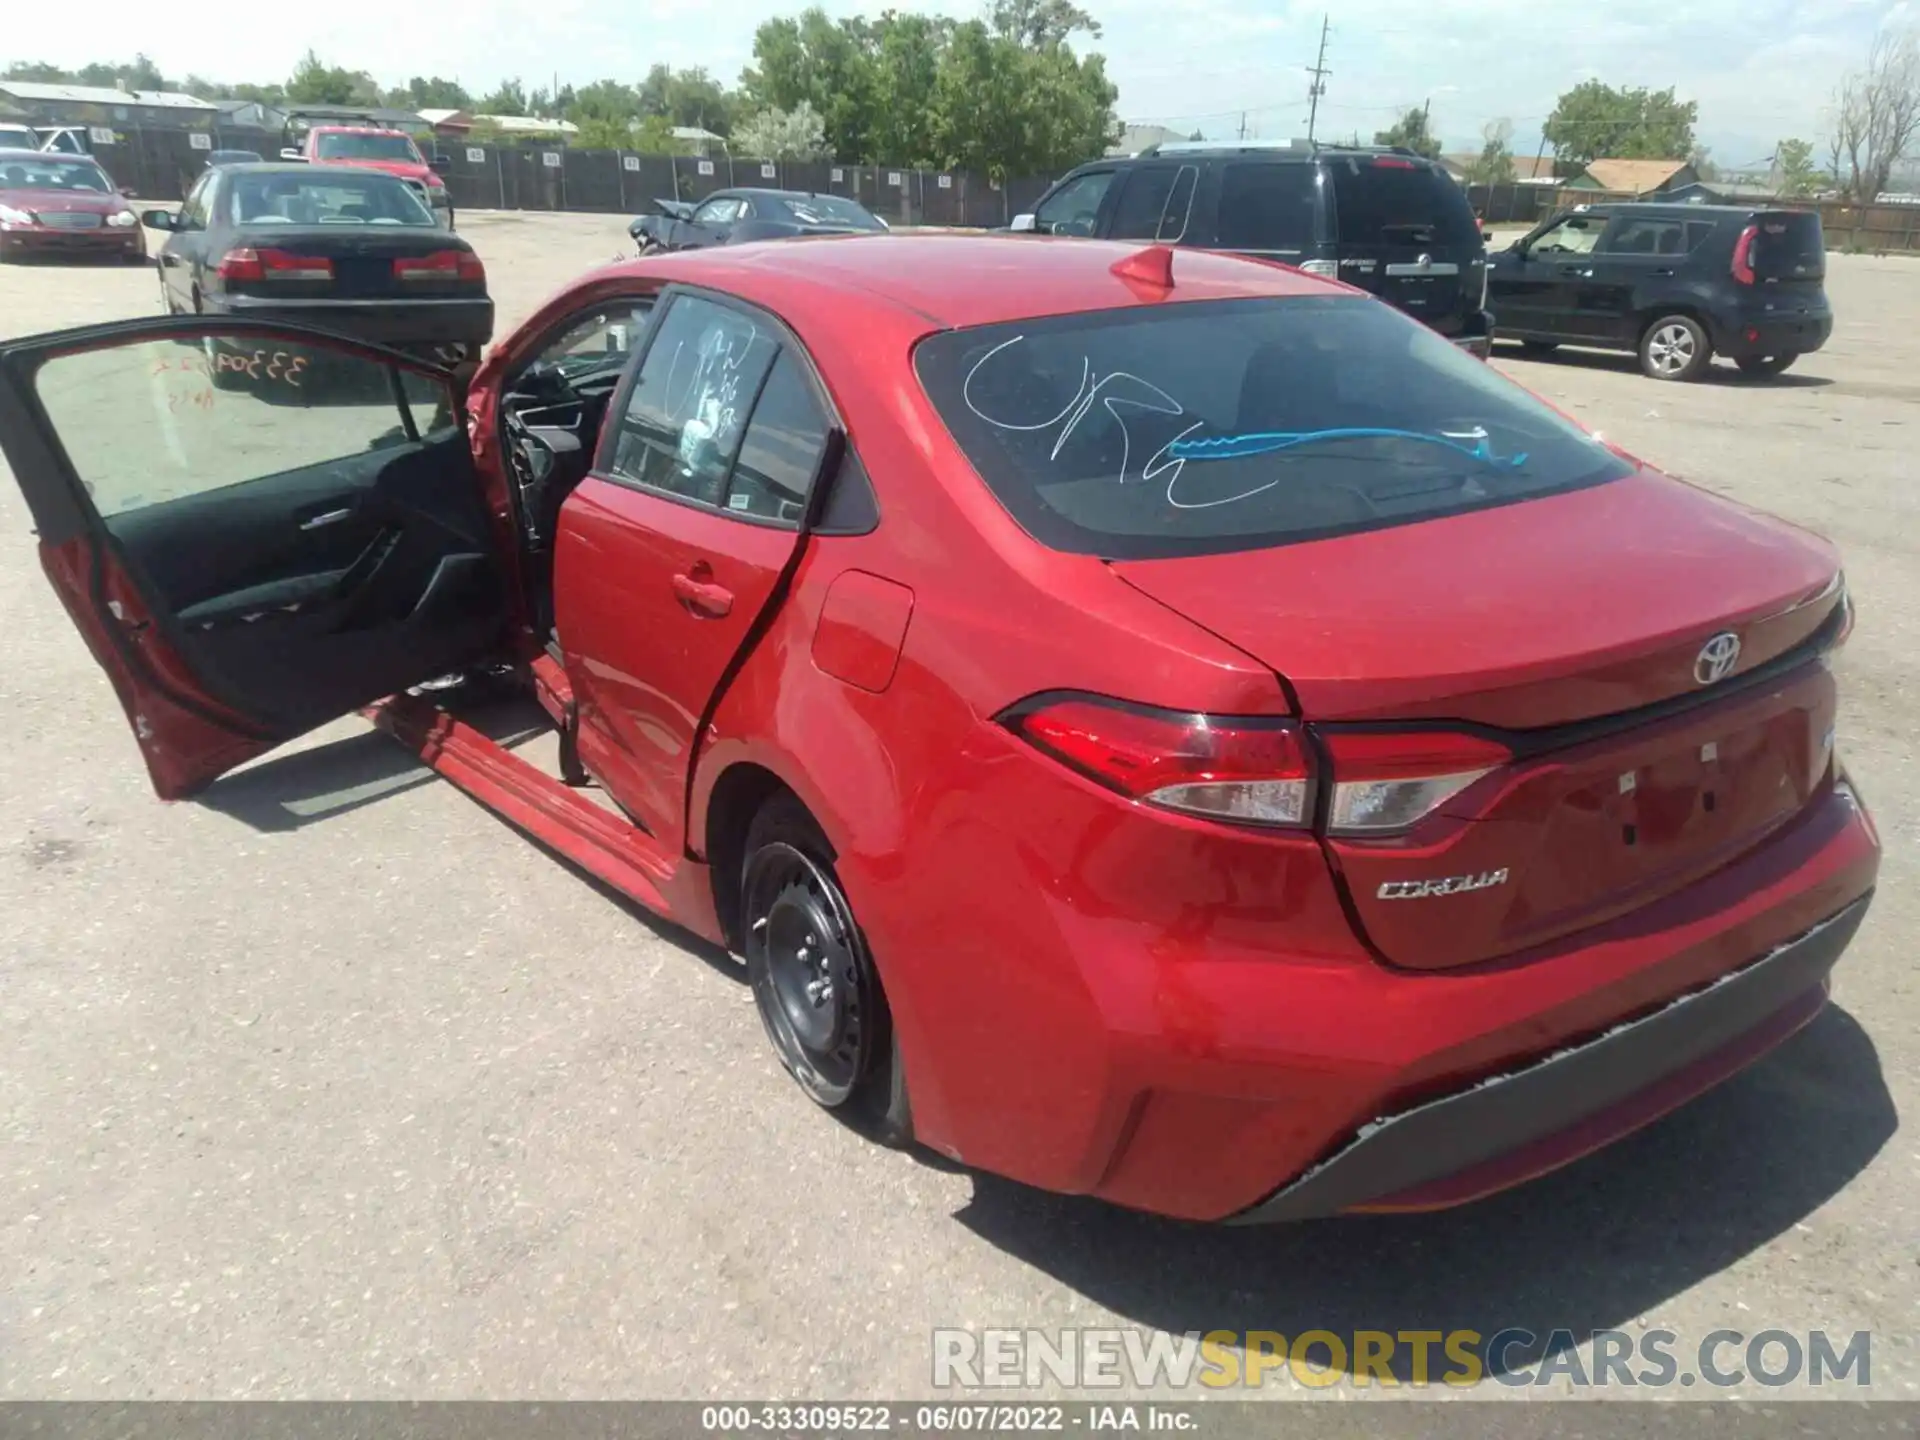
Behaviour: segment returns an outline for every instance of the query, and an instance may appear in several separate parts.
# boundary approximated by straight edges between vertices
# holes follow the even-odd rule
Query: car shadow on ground
[[[1850,1014],[1830,1006],[1807,1029],[1754,1068],[1611,1148],[1518,1189],[1451,1211],[1396,1217],[1354,1217],[1269,1227],[1204,1226],[1159,1220],[1087,1200],[1052,1196],[992,1177],[977,1176],[972,1200],[956,1217],[983,1238],[1132,1322],[1175,1333],[1266,1330],[1292,1338],[1318,1328],[1351,1338],[1356,1331],[1473,1330],[1486,1337],[1516,1326],[1539,1338],[1508,1350],[1503,1370],[1519,1378],[1547,1354],[1569,1350],[1599,1330],[1661,1325],[1661,1305],[1790,1230],[1859,1175],[1894,1133],[1899,1122],[1870,1039]],[[1412,1377],[1413,1346],[1395,1344],[1390,1364],[1403,1383]],[[1759,1311],[1734,1321],[1754,1333],[1774,1323]],[[1687,1335],[1670,1352],[1684,1363],[1687,1348],[1704,1337]],[[1435,1346],[1431,1374],[1453,1369]]]
[[[1566,346],[1547,352],[1529,352],[1516,345],[1501,343],[1492,352],[1495,360],[1518,361],[1545,366],[1606,370],[1639,376],[1639,359],[1631,354],[1600,350],[1586,350]],[[1828,376],[1791,371],[1775,376],[1755,376],[1744,373],[1730,362],[1716,361],[1698,383],[1735,388],[1773,389],[1816,389],[1831,386],[1836,382]],[[1648,379],[1649,386],[1667,383]]]
[[[289,754],[271,757],[223,778],[199,797],[199,803],[264,832],[285,832],[328,820],[439,780],[438,776],[383,731],[371,730]],[[461,707],[461,717],[508,750],[552,730],[546,715],[531,698],[510,697]]]

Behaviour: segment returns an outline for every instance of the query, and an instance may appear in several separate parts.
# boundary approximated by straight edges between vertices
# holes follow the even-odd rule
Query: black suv
[[[1777,209],[1637,202],[1593,205],[1555,216],[1493,258],[1490,291],[1502,339],[1519,339],[1536,353],[1567,344],[1638,352],[1643,373],[1660,380],[1691,380],[1703,377],[1716,354],[1732,359],[1748,374],[1775,375],[1828,340],[1833,320],[1824,289],[1825,245],[1818,214]]]
[[[1489,351],[1493,328],[1486,307],[1486,258],[1481,233],[1465,193],[1442,169],[1407,149],[1330,146],[1297,141],[1281,145],[1184,143],[1155,146],[1133,157],[1102,160],[1078,167],[1051,186],[1030,214],[1015,219],[1015,230],[1194,246],[1273,258],[1372,292],[1483,359]]]

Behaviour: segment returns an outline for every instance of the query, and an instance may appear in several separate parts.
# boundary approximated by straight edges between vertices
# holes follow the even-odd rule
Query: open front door
[[[256,322],[188,318],[136,321],[40,336],[0,346],[0,444],[34,516],[44,570],[118,693],[160,796],[178,799],[265,750],[393,692],[497,654],[506,628],[509,591],[448,373],[315,330]]]

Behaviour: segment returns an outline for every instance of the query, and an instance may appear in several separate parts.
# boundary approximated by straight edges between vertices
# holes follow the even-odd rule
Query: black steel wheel
[[[779,795],[762,808],[750,827],[742,871],[739,916],[749,982],[764,1026],[782,1064],[818,1105],[866,1121],[888,1143],[903,1143],[911,1136],[911,1123],[890,1014],[867,944],[833,869],[832,849],[807,811],[790,795]]]

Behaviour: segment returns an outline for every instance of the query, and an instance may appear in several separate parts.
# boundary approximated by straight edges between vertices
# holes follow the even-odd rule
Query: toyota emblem
[[[1431,268],[1433,262],[1431,254],[1421,254],[1418,258],[1416,262],[1420,270],[1425,271]]]
[[[1693,671],[1696,682],[1703,686],[1714,684],[1732,672],[1738,661],[1741,649],[1741,642],[1737,634],[1730,631],[1714,635],[1703,646],[1697,656]]]

